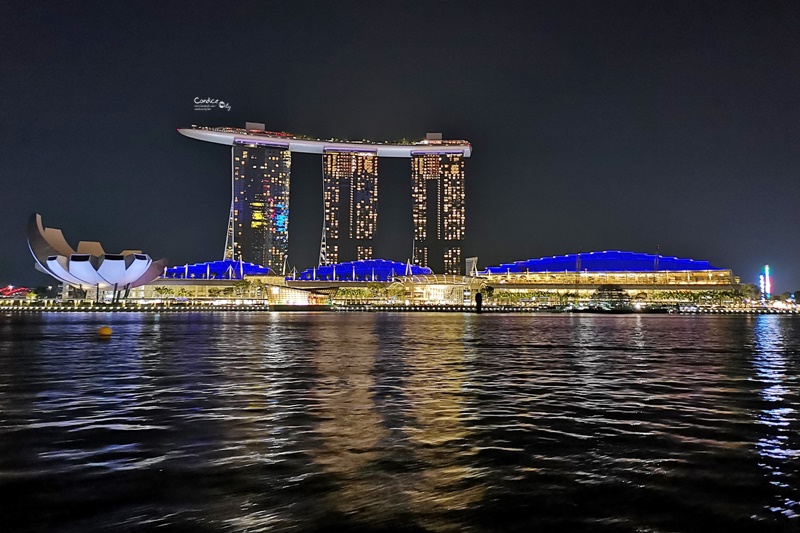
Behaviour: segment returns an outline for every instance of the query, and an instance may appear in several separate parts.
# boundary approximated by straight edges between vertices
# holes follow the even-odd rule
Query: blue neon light
[[[306,281],[318,281],[333,280],[335,271],[335,280],[340,281],[390,281],[392,277],[404,276],[408,267],[405,263],[380,259],[378,259],[339,263],[334,265],[326,265],[304,270],[294,279]],[[411,264],[411,275],[431,275],[433,271],[429,268]]]
[[[677,271],[725,270],[711,265],[708,261],[704,261],[651,254],[623,251],[603,251],[545,257],[487,267],[485,272],[495,274],[501,273],[548,272],[574,272],[578,271],[599,272],[616,272]]]
[[[288,225],[289,209],[287,205],[282,203],[277,203],[275,206],[275,211],[274,218],[276,230],[279,233],[285,233],[288,229]]]
[[[214,261],[181,266],[169,267],[161,277],[173,279],[241,279],[243,274],[244,276],[267,275],[275,275],[269,268],[252,263],[229,260]]]

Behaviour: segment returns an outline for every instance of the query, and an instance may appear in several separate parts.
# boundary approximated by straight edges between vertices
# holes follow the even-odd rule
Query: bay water
[[[276,313],[52,313],[0,316],[0,531],[635,531],[800,531],[800,319],[789,315],[732,316],[292,312]],[[106,324],[114,331],[109,339],[100,339],[95,331]]]

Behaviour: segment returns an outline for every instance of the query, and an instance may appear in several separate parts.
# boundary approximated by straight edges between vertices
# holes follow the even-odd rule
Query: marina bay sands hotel
[[[373,237],[377,228],[378,210],[378,163],[381,156],[411,159],[413,236],[413,263],[440,273],[460,273],[465,224],[464,158],[471,156],[471,146],[467,141],[442,140],[441,134],[428,134],[424,141],[401,144],[311,139],[286,133],[265,131],[265,124],[247,123],[245,129],[222,127],[194,127],[178,129],[181,134],[198,140],[231,146],[232,198],[224,258],[265,265],[280,274],[284,268],[288,253],[291,152],[322,154],[324,217],[319,259],[320,265],[373,258]]]

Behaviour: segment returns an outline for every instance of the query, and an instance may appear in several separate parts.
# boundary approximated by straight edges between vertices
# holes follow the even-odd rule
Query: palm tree
[[[252,284],[249,280],[243,279],[241,280],[237,280],[234,284],[234,291],[238,297],[244,297],[245,294],[249,294]]]

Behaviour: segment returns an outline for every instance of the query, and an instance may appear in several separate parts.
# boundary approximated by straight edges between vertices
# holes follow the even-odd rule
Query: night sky
[[[545,255],[619,249],[703,259],[732,270],[746,282],[755,282],[763,263],[771,264],[775,292],[800,290],[800,209],[800,2],[641,1],[581,2],[344,2],[282,1],[238,2],[0,2],[0,284],[48,285],[52,279],[35,271],[24,237],[29,213],[40,212],[46,226],[61,228],[69,241],[100,240],[108,252],[137,247],[174,265],[222,258],[230,199],[230,148],[184,138],[175,129],[193,124],[243,126],[246,121],[264,122],[269,129],[321,137],[384,140],[424,137],[427,131],[470,141],[475,151],[467,163],[467,235],[464,256],[478,256],[480,267]],[[293,154],[289,263],[301,269],[316,264],[322,225],[321,157]],[[377,257],[404,261],[411,256],[412,237],[409,160],[381,159]],[[231,111],[193,111],[193,98],[218,98],[231,104]]]

